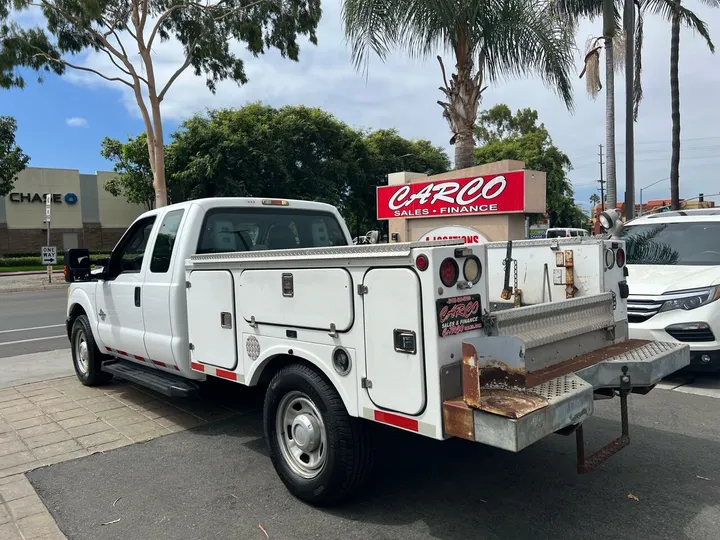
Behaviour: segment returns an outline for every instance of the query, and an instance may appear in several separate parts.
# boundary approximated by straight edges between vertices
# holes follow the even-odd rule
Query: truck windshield
[[[244,251],[308,248],[349,245],[340,225],[334,215],[324,212],[278,208],[256,208],[235,207],[211,209],[206,215],[200,235],[197,254]]]
[[[663,223],[628,226],[623,229],[622,236],[626,242],[627,260],[628,264],[661,265],[677,265],[710,266],[720,265],[720,222],[694,222]]]

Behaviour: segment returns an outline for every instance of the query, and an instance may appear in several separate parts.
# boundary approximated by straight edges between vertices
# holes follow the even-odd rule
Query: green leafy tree
[[[397,46],[412,56],[427,56],[442,47],[453,52],[456,71],[448,81],[442,59],[438,56],[442,72],[444,101],[438,101],[453,133],[449,143],[455,145],[455,168],[472,167],[475,142],[472,134],[485,82],[494,83],[505,77],[534,73],[557,92],[568,107],[572,108],[573,30],[565,17],[558,16],[549,2],[530,0],[499,0],[489,3],[472,0],[343,0],[342,18],[355,66],[366,70],[371,51],[383,59]]]
[[[167,204],[164,136],[161,112],[161,103],[179,76],[190,68],[196,76],[204,76],[209,90],[214,93],[218,83],[228,79],[242,85],[248,81],[243,61],[229,46],[237,40],[243,42],[251,54],[258,56],[270,48],[276,48],[282,56],[298,61],[297,35],[309,35],[311,42],[316,43],[315,31],[321,15],[320,0],[220,0],[212,3],[208,0],[131,0],[119,1],[61,0],[0,0],[0,86],[24,86],[24,78],[16,71],[16,66],[25,66],[40,72],[53,71],[61,75],[67,68],[93,74],[106,80],[129,87],[134,95],[145,125],[149,161],[153,172],[156,206]],[[170,77],[161,81],[156,74],[156,58],[153,47],[159,42],[175,38],[183,47],[184,57]],[[115,68],[107,74],[74,62],[73,57],[86,49],[105,53]],[[13,21],[16,15],[38,5],[45,18],[45,27],[23,28]]]
[[[13,189],[15,180],[18,173],[25,169],[30,159],[16,143],[15,136],[17,128],[17,122],[13,117],[5,116],[0,116],[0,196],[5,196]]]
[[[122,196],[130,203],[143,205],[147,210],[154,209],[156,200],[153,185],[153,174],[147,149],[147,135],[143,133],[136,137],[128,139],[126,143],[107,137],[102,140],[101,156],[113,162],[113,170],[119,175],[105,182],[105,190],[115,196]]]
[[[342,208],[350,185],[360,183],[357,178],[366,174],[362,167],[365,151],[361,134],[320,109],[301,106],[289,106],[278,109],[260,104],[252,104],[239,109],[226,109],[211,111],[206,115],[197,115],[185,122],[173,136],[170,170],[177,171],[172,175],[173,193],[184,199],[219,196],[245,196],[290,198],[323,201]]]
[[[445,151],[440,147],[435,146],[428,140],[411,140],[404,138],[394,129],[383,129],[364,133],[363,139],[367,154],[363,168],[366,174],[358,178],[362,183],[350,186],[347,204],[347,220],[353,234],[359,235],[373,229],[384,228],[376,219],[376,187],[388,184],[388,173],[404,171],[416,172],[430,175],[442,173],[450,169],[450,161]]]
[[[555,146],[544,124],[538,124],[538,112],[531,109],[518,110],[514,115],[507,105],[500,104],[479,114],[476,136],[482,146],[475,150],[475,163],[479,165],[507,159],[523,161],[528,169],[546,172],[546,205],[550,213],[554,212],[557,218],[553,225],[562,226],[576,226],[580,223],[586,223],[587,218],[574,203],[572,186],[567,176],[572,167],[569,157]]]

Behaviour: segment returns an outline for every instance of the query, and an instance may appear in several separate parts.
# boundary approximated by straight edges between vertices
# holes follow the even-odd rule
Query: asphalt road
[[[67,296],[66,288],[27,292],[0,293],[0,358],[39,352],[50,351],[69,347],[64,325]]]
[[[346,540],[530,540],[568,538],[583,540],[630,538],[717,540],[720,515],[720,400],[657,389],[646,396],[631,396],[631,445],[591,474],[578,476],[574,467],[574,437],[551,436],[517,455],[458,440],[439,442],[383,428],[374,480],[364,495],[338,509],[311,508],[288,495],[266,456],[258,412],[237,419],[33,471],[27,475],[67,537],[74,540],[194,540],[198,538],[257,540]],[[587,450],[596,449],[618,435],[617,400],[596,403],[596,416],[586,423]]]

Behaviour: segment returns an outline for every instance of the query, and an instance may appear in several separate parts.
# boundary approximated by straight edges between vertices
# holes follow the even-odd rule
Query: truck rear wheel
[[[83,314],[78,317],[74,322],[71,333],[71,348],[74,368],[77,376],[84,386],[95,386],[108,383],[112,378],[111,374],[101,371],[101,364],[103,357],[96,344],[93,336],[87,316]]]
[[[320,373],[304,365],[292,364],[281,369],[270,382],[264,402],[264,429],[271,459],[276,471],[289,491],[301,500],[317,506],[338,503],[359,490],[368,476],[371,462],[371,452],[367,430],[360,420],[350,417],[337,391]]]

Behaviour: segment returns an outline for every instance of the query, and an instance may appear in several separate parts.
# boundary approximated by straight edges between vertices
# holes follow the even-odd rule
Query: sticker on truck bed
[[[481,328],[483,327],[480,308],[481,298],[478,294],[462,296],[436,300],[438,332],[441,337],[458,334]]]

